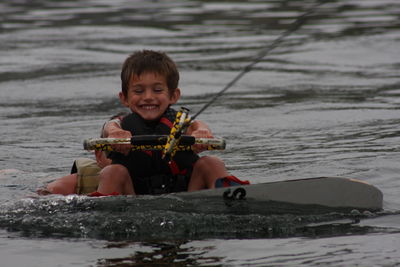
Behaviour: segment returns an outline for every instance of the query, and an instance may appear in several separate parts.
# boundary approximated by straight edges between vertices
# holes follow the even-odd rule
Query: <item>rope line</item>
[[[306,22],[307,18],[310,14],[314,13],[317,8],[321,5],[328,1],[322,1],[317,3],[311,7],[294,21],[287,30],[286,30],[267,47],[265,49],[261,50],[259,54],[252,62],[245,66],[243,70],[239,73],[220,91],[197,112],[192,118],[192,121],[213,103],[230,88],[236,83],[247,73],[251,71],[254,66],[258,63],[280,44],[282,40],[296,31]]]

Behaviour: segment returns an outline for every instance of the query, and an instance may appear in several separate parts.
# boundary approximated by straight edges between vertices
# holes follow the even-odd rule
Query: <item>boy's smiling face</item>
[[[168,106],[176,103],[180,96],[180,89],[176,88],[172,94],[169,92],[165,76],[156,73],[150,72],[143,72],[140,76],[134,75],[131,77],[128,90],[126,95],[121,92],[118,94],[123,105],[127,106],[133,112],[137,113],[144,119],[150,121],[156,120],[160,118],[168,107]]]

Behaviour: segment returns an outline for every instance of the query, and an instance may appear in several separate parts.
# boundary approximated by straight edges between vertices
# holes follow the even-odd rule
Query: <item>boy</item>
[[[178,151],[170,162],[163,159],[160,151],[131,151],[127,145],[114,145],[114,151],[109,156],[113,163],[105,168],[100,172],[100,180],[98,190],[94,195],[106,195],[121,194],[125,195],[144,194],[157,194],[184,191],[193,191],[208,188],[215,188],[216,181],[221,178],[231,180],[237,183],[249,184],[247,181],[243,182],[229,175],[224,164],[219,158],[208,156],[199,157],[194,151]],[[133,135],[154,134],[169,135],[177,111],[169,107],[178,101],[180,97],[180,91],[178,87],[179,75],[175,64],[165,53],[145,50],[133,54],[127,58],[122,67],[121,76],[122,90],[119,94],[120,102],[130,109],[132,113],[120,120],[113,120],[106,124],[104,128],[105,137],[116,138],[129,138]],[[197,138],[213,138],[212,133],[206,124],[200,121],[193,121],[184,134],[191,135]],[[201,145],[196,145],[192,147],[198,154],[206,148]]]

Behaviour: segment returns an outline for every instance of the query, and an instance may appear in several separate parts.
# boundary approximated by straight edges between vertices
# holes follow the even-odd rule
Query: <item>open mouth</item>
[[[156,105],[141,105],[140,108],[146,110],[154,110],[158,108],[158,106]]]

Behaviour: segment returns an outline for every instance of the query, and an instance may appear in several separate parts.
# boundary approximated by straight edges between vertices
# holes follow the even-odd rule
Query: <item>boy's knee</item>
[[[127,168],[122,165],[118,164],[114,164],[106,167],[100,172],[100,180],[104,180],[111,179],[115,182],[116,182],[130,178]]]
[[[211,166],[220,165],[224,165],[224,164],[221,159],[217,158],[219,157],[211,156],[204,156],[197,160],[196,164],[195,162],[195,167],[206,168]]]

